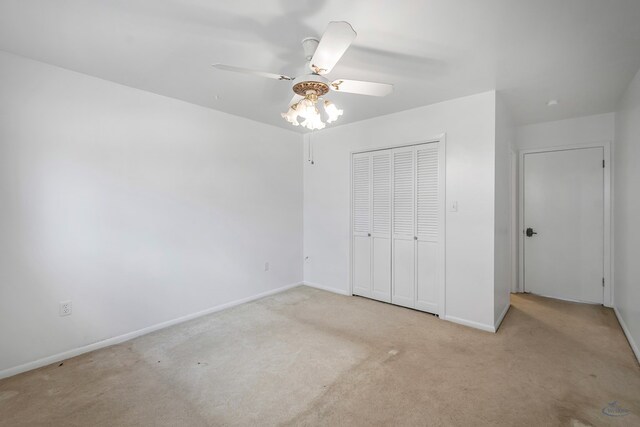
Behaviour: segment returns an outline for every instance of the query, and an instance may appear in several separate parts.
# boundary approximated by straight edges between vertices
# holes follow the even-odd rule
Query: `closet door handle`
[[[368,237],[371,237],[371,233],[368,233]]]
[[[414,236],[414,240],[418,240],[418,237],[416,236]]]

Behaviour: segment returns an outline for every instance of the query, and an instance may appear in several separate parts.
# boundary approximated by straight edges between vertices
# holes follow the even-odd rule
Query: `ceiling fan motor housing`
[[[314,91],[317,96],[322,96],[329,92],[330,88],[328,80],[322,76],[314,73],[305,75],[295,79],[292,88],[295,93],[301,96],[305,96],[309,91]]]

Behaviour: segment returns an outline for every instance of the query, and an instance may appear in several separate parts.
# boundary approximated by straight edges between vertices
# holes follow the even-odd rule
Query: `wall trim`
[[[330,292],[342,295],[350,296],[352,295],[349,291],[332,287],[330,287],[311,282],[303,281],[301,285],[310,287]]]
[[[453,316],[447,315],[444,320],[448,321],[462,325],[489,332],[495,333],[496,331],[495,326],[473,321],[468,320]]]
[[[496,321],[494,325],[494,330],[497,332],[499,328],[511,306],[510,301],[506,306],[505,308]]]
[[[200,311],[163,322],[117,336],[109,338],[87,345],[42,358],[0,371],[0,379],[6,378],[71,358],[86,353],[110,346],[122,343],[141,336],[210,314],[217,312],[288,290],[299,286],[303,284],[301,281],[274,289],[222,304]]]
[[[509,303],[494,326],[472,321],[452,316],[439,316],[441,319],[466,326],[485,331],[495,333],[511,305]],[[330,287],[310,282],[304,281],[301,285],[310,287],[334,293],[344,295],[351,296],[351,293],[342,289]],[[372,299],[372,301],[378,301],[373,299]],[[398,306],[404,308],[406,307]]]
[[[640,348],[633,338],[630,331],[627,326],[616,306],[613,307],[613,308],[616,315],[617,319],[632,350],[639,364],[640,364]]]

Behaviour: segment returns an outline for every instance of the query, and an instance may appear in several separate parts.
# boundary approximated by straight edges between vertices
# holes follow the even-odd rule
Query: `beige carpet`
[[[357,297],[345,297],[301,286],[293,290],[144,336],[135,340],[0,381],[0,426],[67,426],[344,425],[514,426],[535,425],[640,425],[640,370],[611,309],[570,303],[526,295],[513,295],[511,308],[496,335],[449,323],[427,314]]]

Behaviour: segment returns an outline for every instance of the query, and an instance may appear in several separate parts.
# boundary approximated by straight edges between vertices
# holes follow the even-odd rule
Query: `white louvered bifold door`
[[[438,143],[430,143],[416,147],[416,223],[417,227],[416,254],[416,303],[415,308],[432,313],[438,313],[438,266],[439,220],[440,210],[438,193],[439,185]]]
[[[441,164],[444,154],[439,153],[439,143],[428,143],[421,145],[354,154],[352,168],[352,215],[353,219],[352,228],[352,272],[353,294],[367,297],[432,313],[439,314],[439,287],[443,257],[441,251],[443,204],[439,181],[442,177]]]
[[[371,297],[372,271],[371,227],[372,223],[371,177],[371,153],[361,153],[353,155],[352,174],[352,228],[353,234],[352,239],[353,261],[352,272],[353,294],[362,296]]]
[[[392,149],[392,165],[393,169],[392,192],[392,303],[408,307],[415,308],[415,184],[415,148],[411,147]]]
[[[372,288],[371,297],[386,302],[391,302],[391,154],[390,150],[371,152],[372,182],[372,235],[371,239],[372,251]]]

